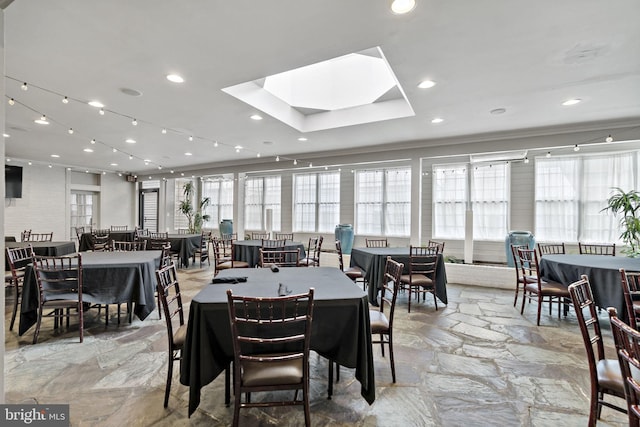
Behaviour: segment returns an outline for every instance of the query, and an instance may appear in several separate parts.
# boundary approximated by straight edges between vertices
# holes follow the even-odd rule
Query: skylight
[[[262,111],[302,132],[306,132],[385,120],[415,115],[402,89],[379,47],[364,50],[302,67],[222,89],[225,92]]]

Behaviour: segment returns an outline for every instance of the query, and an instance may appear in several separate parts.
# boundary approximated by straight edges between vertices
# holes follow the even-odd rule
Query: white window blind
[[[411,168],[393,168],[395,169],[365,170],[356,172],[356,230],[358,234],[370,235],[409,236],[410,230],[411,184]]]
[[[474,166],[472,170],[472,181],[471,198],[474,222],[473,232],[474,239],[483,240],[503,240],[508,232],[509,208],[509,163],[498,163],[489,165]]]
[[[299,232],[332,232],[339,220],[340,176],[339,172],[322,173],[300,174],[294,175],[294,219],[293,230]]]

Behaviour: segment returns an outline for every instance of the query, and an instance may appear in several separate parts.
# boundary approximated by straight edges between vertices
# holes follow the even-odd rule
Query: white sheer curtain
[[[432,169],[433,195],[433,236],[437,238],[464,239],[465,216],[466,204],[468,195],[467,182],[467,164],[454,164],[452,165],[434,165]]]
[[[266,219],[266,209],[272,209],[272,231],[281,231],[281,180],[280,176],[264,177],[264,208],[262,217]],[[266,224],[263,229],[267,229]]]
[[[294,177],[294,222],[293,231],[298,232],[316,232],[316,197],[317,193],[316,184],[316,174],[296,174]]]
[[[322,173],[318,174],[318,205],[317,209],[318,213],[318,232],[334,232],[335,226],[339,223],[340,207],[340,172],[331,172],[327,173]]]
[[[585,242],[618,242],[620,233],[617,218],[609,212],[601,212],[615,187],[628,191],[634,188],[634,153],[621,153],[607,156],[585,157],[583,161],[583,169],[581,211],[579,240]]]
[[[257,178],[246,178],[245,183],[245,228],[249,230],[263,230],[263,180],[262,176]]]
[[[411,168],[394,168],[392,169],[368,170],[358,171],[356,175],[356,232],[363,235],[409,236],[410,230],[411,184]]]
[[[509,209],[509,176],[510,166],[507,162],[488,165],[474,166],[472,170],[472,181],[471,198],[474,222],[473,232],[474,239],[483,240],[503,240],[508,231]]]
[[[221,219],[233,219],[233,188],[234,184],[233,180],[225,179],[205,179],[203,182],[203,188],[202,192],[203,198],[210,197],[210,204],[204,212],[210,216],[210,220],[203,223],[203,227],[207,228],[218,229]]]

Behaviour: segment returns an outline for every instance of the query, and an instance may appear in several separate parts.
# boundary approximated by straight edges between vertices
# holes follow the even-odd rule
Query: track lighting
[[[64,96],[63,100],[62,98],[62,103],[67,104],[69,103],[69,100],[67,96]]]
[[[14,98],[10,98],[8,101],[8,103],[11,107],[12,106],[16,103],[15,102]]]
[[[28,86],[26,82],[24,82],[21,87],[21,88],[23,91],[27,91],[28,90]]]

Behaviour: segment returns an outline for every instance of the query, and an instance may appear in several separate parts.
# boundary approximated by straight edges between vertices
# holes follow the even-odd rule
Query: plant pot
[[[354,239],[354,232],[352,224],[338,224],[335,228],[335,239],[340,241],[343,254],[350,255],[352,250]]]

